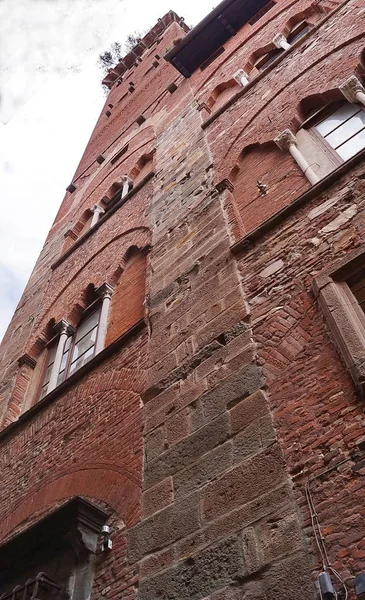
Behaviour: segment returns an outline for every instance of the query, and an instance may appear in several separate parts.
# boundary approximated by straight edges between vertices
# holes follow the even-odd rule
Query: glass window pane
[[[49,382],[52,369],[53,365],[49,365],[51,366],[48,366],[46,371],[44,381],[44,385],[48,384]]]
[[[365,127],[365,112],[361,110],[361,111],[347,121],[342,125],[335,130],[326,137],[326,141],[334,148],[336,148],[340,145],[345,142],[351,137],[360,131]]]
[[[342,123],[361,110],[358,104],[347,103],[332,114],[327,117],[320,123],[315,127],[322,136],[326,136]]]
[[[77,360],[71,364],[70,369],[70,374],[71,374],[76,371],[93,358],[94,352],[94,345]]]
[[[60,372],[63,371],[66,365],[68,358],[69,353],[68,349],[65,353],[64,351],[62,358],[60,368]]]
[[[98,324],[99,318],[99,311],[97,311],[80,324],[77,330],[76,335],[76,342],[86,334]]]
[[[41,399],[46,396],[48,387],[48,382],[46,386],[45,384],[42,388],[41,394],[40,395],[40,399]]]
[[[57,349],[57,345],[55,346],[53,346],[50,350],[49,348],[48,355],[48,363],[47,361],[48,366],[52,364],[53,364],[55,357]]]
[[[340,147],[335,150],[340,155],[343,160],[346,160],[350,158],[365,147],[365,129],[358,134],[352,138]]]
[[[90,331],[81,339],[75,345],[72,356],[72,362],[74,362],[78,357],[86,352],[90,348],[94,346],[96,340],[97,330],[96,326]]]

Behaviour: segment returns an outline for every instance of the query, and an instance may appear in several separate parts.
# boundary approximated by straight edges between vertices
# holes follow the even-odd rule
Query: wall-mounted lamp
[[[110,530],[109,526],[105,525],[102,527],[101,534],[101,550],[102,552],[109,551],[112,549],[112,542],[110,538]]]

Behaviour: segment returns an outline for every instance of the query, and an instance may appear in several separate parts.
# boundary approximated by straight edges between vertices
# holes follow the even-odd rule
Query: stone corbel
[[[339,89],[348,102],[353,103],[360,103],[365,106],[365,89],[360,80],[354,75],[351,75],[341,86],[340,84]]]
[[[32,357],[28,354],[24,354],[18,358],[18,363],[19,367],[25,366],[29,367],[34,370],[37,364],[37,361]]]
[[[227,189],[228,190],[231,192],[235,191],[234,190],[234,186],[232,182],[227,178],[225,178],[215,186],[216,190],[220,193],[221,193]]]

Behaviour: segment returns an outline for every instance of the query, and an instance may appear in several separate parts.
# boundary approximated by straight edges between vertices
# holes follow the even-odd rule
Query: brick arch
[[[129,173],[129,176],[132,180],[135,186],[141,181],[153,170],[154,166],[154,158],[155,150],[147,153],[142,154],[142,155],[138,160],[134,166]]]
[[[216,86],[209,97],[207,103],[207,105],[211,110],[214,106],[214,110],[215,110],[241,89],[240,85],[232,78],[228,80],[223,82],[222,82]]]
[[[65,474],[61,474],[41,487],[32,491],[14,507],[12,507],[0,523],[0,539],[4,540],[17,528],[32,522],[32,516],[41,511],[50,512],[55,505],[61,501],[65,501],[77,496],[98,500],[104,502],[119,514],[129,528],[138,522],[141,496],[141,487],[123,468],[113,465],[106,464],[104,465],[84,465],[77,467]]]
[[[313,112],[331,103],[340,101],[345,99],[343,95],[338,88],[333,88],[320,93],[311,94],[301,99],[297,106],[297,112],[298,118],[296,117],[290,122],[295,131],[299,127],[304,120],[311,116]]]
[[[271,42],[255,50],[250,56],[246,64],[243,68],[246,73],[250,73],[254,68],[254,66],[257,60],[272,51],[277,50],[276,46]]]
[[[244,228],[245,232],[253,231],[257,226],[291,202],[305,190],[310,185],[288,152],[284,154],[272,140],[261,144],[257,143],[250,144],[241,151],[237,161],[229,176],[234,185],[233,196],[233,201]]]
[[[92,284],[96,288],[111,278],[120,264],[120,262],[125,253],[131,245],[135,245],[140,248],[149,246],[151,239],[151,232],[149,228],[145,227],[138,227],[125,231],[107,242],[90,258],[74,272],[70,271],[65,262],[63,265],[63,270],[54,275],[56,287],[58,291],[58,283],[60,280],[66,282],[62,289],[57,292],[56,296],[51,299],[50,303],[39,317],[36,326],[36,330],[43,330],[51,317],[57,321],[65,316],[63,306],[69,306],[73,307],[77,304],[83,305],[82,299],[86,289],[87,285]],[[32,338],[29,342],[29,348],[32,348],[36,340]],[[108,269],[100,268],[100,265],[108,264]]]
[[[350,76],[358,64],[358,57],[363,45],[363,35],[359,34],[355,38],[345,41],[329,51],[305,68],[300,74],[290,81],[285,81],[275,94],[268,96],[263,103],[253,104],[253,110],[247,116],[243,125],[226,145],[217,176],[217,183],[231,169],[232,157],[237,156],[240,150],[240,141],[248,130],[260,115],[261,120],[269,115],[273,128],[263,130],[261,137],[257,140],[248,139],[246,143],[252,143],[256,141],[263,143],[272,139],[288,126],[291,121],[297,115],[295,110],[291,116],[284,111],[280,113],[275,112],[276,106],[282,105],[281,95],[285,94],[285,104],[291,105],[288,98],[297,97],[322,92],[328,80],[328,86],[333,86],[334,80],[334,72],[329,67],[329,57],[333,59],[331,64],[338,65],[342,64],[344,48],[355,46],[352,52],[352,65],[350,59],[348,66]],[[343,82],[344,76],[343,69],[340,70],[335,75],[337,85]],[[277,118],[273,119],[271,114],[279,114],[283,117],[281,123]],[[312,73],[323,69],[323,76],[317,77]],[[355,54],[356,44],[359,48]],[[231,117],[234,118],[234,112]]]
[[[328,7],[325,7],[321,10],[317,3],[313,3],[303,10],[295,14],[288,19],[282,28],[282,32],[285,37],[287,37],[296,25],[305,19],[308,23],[313,25],[321,19],[324,15],[324,13],[329,12]]]

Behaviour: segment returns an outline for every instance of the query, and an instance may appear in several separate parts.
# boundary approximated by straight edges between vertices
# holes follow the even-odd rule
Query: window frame
[[[293,47],[301,38],[312,30],[314,25],[310,23],[305,19],[304,20],[296,24],[288,34],[286,39],[288,43]]]
[[[71,335],[69,335],[65,344],[65,346],[71,337],[71,342],[68,351],[67,361],[63,370],[64,374],[62,380],[58,382],[54,389],[56,389],[66,380],[94,358],[100,329],[100,318],[102,306],[102,299],[98,298],[84,310],[81,316],[77,326]],[[98,318],[96,335],[93,347],[94,350],[88,361],[70,373],[70,367],[72,363],[72,358],[76,342],[77,332],[80,326],[84,322],[95,313],[99,312]],[[51,339],[46,346],[47,354],[40,378],[40,382],[36,396],[38,400],[41,400],[50,393],[48,390],[49,380],[47,386],[47,390],[43,395],[43,389],[45,385],[45,378],[49,364],[48,355],[55,347],[57,351],[60,335],[58,334]],[[56,377],[59,377],[62,371],[60,369]],[[74,362],[75,362],[81,357],[77,357]],[[62,365],[62,360],[61,362],[60,368]]]
[[[365,396],[365,314],[347,282],[351,277],[364,268],[365,260],[365,244],[334,263],[329,270],[323,272],[314,279],[312,284],[314,292],[334,343],[354,382],[356,390],[361,396]]]
[[[306,129],[316,144],[323,153],[334,162],[336,167],[343,164],[357,154],[357,152],[352,156],[347,159],[343,159],[340,155],[320,133],[317,129],[317,126],[327,118],[333,114],[343,106],[354,104],[360,108],[358,112],[363,111],[365,114],[365,107],[359,103],[351,103],[345,100],[338,100],[340,101],[327,104],[321,108],[302,123],[300,129]],[[357,134],[349,137],[347,141],[349,140]]]
[[[90,362],[94,357],[99,333],[100,323],[101,304],[101,300],[97,299],[88,307],[84,311],[73,334],[69,350],[69,354],[67,362],[64,369],[65,375],[63,381],[72,375],[80,369],[83,365],[74,370],[70,373],[70,368],[72,363],[77,361],[80,357],[77,357],[74,362],[72,359],[73,353],[76,346],[76,341],[77,333],[81,325],[89,318],[94,314],[98,312],[99,313],[98,318],[96,335],[93,347],[93,353],[87,362]],[[85,334],[78,342],[82,340],[91,330]],[[85,354],[86,350],[83,354]]]
[[[258,70],[261,73],[265,71],[277,58],[286,52],[286,50],[279,48],[274,48],[261,56],[256,60],[254,64],[254,68]]]

